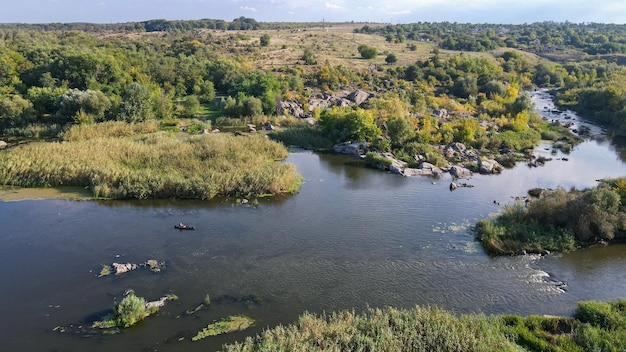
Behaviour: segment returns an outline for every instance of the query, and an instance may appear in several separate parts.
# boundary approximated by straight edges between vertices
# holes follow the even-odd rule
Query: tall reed
[[[123,199],[134,198],[191,198],[208,199],[217,196],[249,196],[295,192],[299,187],[301,180],[293,165],[280,163],[289,154],[285,147],[260,136],[236,136],[220,134],[181,137],[165,132],[146,134],[123,138],[108,137],[116,131],[126,134],[129,130],[108,125],[105,132],[87,128],[79,133],[70,132],[66,137],[71,142],[55,143],[35,143],[0,152],[0,184],[26,187],[87,186],[91,188],[95,197]]]

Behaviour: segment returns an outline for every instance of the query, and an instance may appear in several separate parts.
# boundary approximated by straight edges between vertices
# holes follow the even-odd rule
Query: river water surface
[[[305,181],[298,195],[243,205],[233,200],[201,201],[86,201],[48,200],[0,202],[0,340],[5,351],[210,351],[277,325],[295,322],[301,313],[372,307],[425,305],[438,306],[456,312],[571,315],[578,300],[612,300],[626,296],[626,246],[618,245],[541,258],[534,256],[489,258],[474,240],[468,228],[478,220],[494,214],[505,204],[534,187],[591,187],[597,178],[626,176],[626,165],[618,156],[620,151],[605,138],[600,128],[591,126],[594,137],[575,148],[568,156],[557,154],[544,167],[530,168],[523,163],[496,176],[475,175],[469,182],[476,187],[449,191],[450,178],[406,178],[355,166],[347,157],[294,150],[287,161],[295,164]],[[91,335],[80,329],[106,314],[128,288],[150,301],[172,292],[180,298],[162,308],[159,314],[113,336]],[[258,322],[247,331],[191,342],[190,337],[212,321],[234,314],[246,314]],[[117,262],[141,263],[149,258],[166,262],[166,269],[160,273],[139,270],[120,276],[97,277],[102,265]],[[548,111],[554,107],[544,95],[537,93],[532,95],[538,110],[550,118],[561,118]],[[208,293],[212,297],[213,305],[190,316],[183,313],[201,303]],[[177,231],[172,226],[180,222],[196,225],[196,231]],[[535,152],[549,154],[542,145]],[[566,284],[563,290],[555,284],[556,280]],[[579,118],[569,113],[578,124]]]

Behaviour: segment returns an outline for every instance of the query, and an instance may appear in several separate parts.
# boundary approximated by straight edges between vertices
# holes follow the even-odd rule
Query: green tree
[[[307,66],[308,65],[314,65],[318,62],[315,59],[313,52],[309,49],[305,49],[301,58]]]
[[[387,132],[389,137],[391,141],[392,147],[400,147],[415,136],[415,133],[412,122],[410,121],[408,117],[392,117],[387,122]]]
[[[180,117],[192,118],[197,116],[201,111],[201,107],[200,103],[198,99],[195,95],[191,95],[184,98],[180,103],[177,108],[178,113]]]
[[[268,46],[270,43],[270,38],[269,34],[263,34],[260,38],[260,45],[264,47]]]
[[[132,82],[129,86],[123,98],[123,100],[120,106],[120,111],[118,116],[118,120],[124,120],[128,122],[141,122],[147,120],[154,119],[153,101],[151,98],[151,93],[145,85],[142,85],[136,82]]]
[[[20,126],[33,121],[35,116],[32,102],[23,98],[18,95],[12,95],[0,101],[0,125]]]
[[[56,104],[58,108],[56,115],[57,121],[61,123],[81,123],[78,119],[79,112],[90,115],[92,121],[103,121],[107,110],[112,106],[110,99],[100,91],[88,90],[83,91],[78,89],[69,89],[57,99]]]
[[[57,108],[55,104],[56,100],[67,90],[65,88],[43,87],[30,87],[27,92],[27,99],[31,101],[35,109],[37,115],[41,117],[41,116],[52,115],[56,112]]]
[[[376,57],[378,53],[376,48],[364,44],[360,44],[357,49],[359,53],[363,59],[372,59]]]
[[[393,53],[389,53],[385,59],[385,62],[388,64],[394,64],[398,61],[397,56]]]
[[[371,112],[363,109],[341,108],[336,107],[329,110],[324,111],[320,117],[320,123],[324,134],[330,139],[337,143],[349,141],[373,141],[380,136],[381,132],[380,128],[374,123],[374,117]]]

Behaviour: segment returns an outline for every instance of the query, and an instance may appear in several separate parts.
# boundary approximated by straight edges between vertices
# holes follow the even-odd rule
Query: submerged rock
[[[452,191],[458,188],[463,187],[470,188],[474,187],[473,185],[466,183],[458,183],[452,182],[450,185],[450,191]]]

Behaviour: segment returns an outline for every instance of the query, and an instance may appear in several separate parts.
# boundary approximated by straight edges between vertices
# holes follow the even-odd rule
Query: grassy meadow
[[[301,180],[293,165],[280,163],[289,154],[286,148],[261,136],[237,136],[222,134],[190,136],[186,134],[169,132],[139,133],[151,129],[152,123],[137,126],[111,122],[101,125],[75,126],[65,134],[66,141],[58,143],[33,143],[13,148],[0,154],[0,184],[24,187],[88,186],[96,198],[131,199],[158,198],[189,198],[208,199],[218,196],[254,196],[295,192],[299,187]]]

